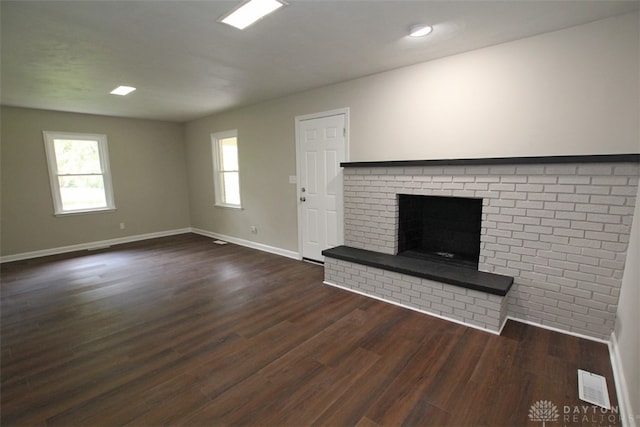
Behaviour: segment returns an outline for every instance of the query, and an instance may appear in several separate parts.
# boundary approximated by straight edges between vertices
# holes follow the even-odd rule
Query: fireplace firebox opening
[[[477,269],[479,260],[482,211],[482,199],[453,197],[409,195],[399,193],[398,197],[399,215],[398,238],[398,255],[403,256],[447,263]]]

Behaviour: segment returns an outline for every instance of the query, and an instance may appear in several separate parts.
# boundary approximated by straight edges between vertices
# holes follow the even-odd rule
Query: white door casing
[[[342,109],[315,114],[296,117],[297,194],[298,198],[298,229],[300,258],[321,261],[325,260],[321,253],[325,249],[344,244],[342,168],[339,163],[347,161],[348,109]]]

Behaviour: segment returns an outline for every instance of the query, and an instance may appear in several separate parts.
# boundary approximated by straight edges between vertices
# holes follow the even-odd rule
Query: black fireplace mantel
[[[585,163],[640,163],[640,154],[634,153],[628,154],[614,154],[580,155],[544,156],[518,157],[482,158],[448,159],[413,160],[377,161],[347,162],[343,162],[339,165],[348,168],[398,167],[450,166],[494,165],[538,164]]]

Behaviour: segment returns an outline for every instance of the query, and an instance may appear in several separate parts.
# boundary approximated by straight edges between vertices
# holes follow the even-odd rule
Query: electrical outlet
[[[124,221],[123,223],[122,221],[119,225],[120,229],[123,230],[126,228]]]
[[[250,229],[251,233],[256,234],[257,234],[258,230],[257,232],[257,227],[255,226],[251,226]]]

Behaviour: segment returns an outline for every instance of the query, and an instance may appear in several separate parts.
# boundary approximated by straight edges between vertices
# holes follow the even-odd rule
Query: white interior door
[[[339,163],[346,160],[346,112],[322,117],[297,118],[298,199],[299,238],[302,258],[319,261],[323,261],[322,250],[343,244],[343,201],[342,170]]]

